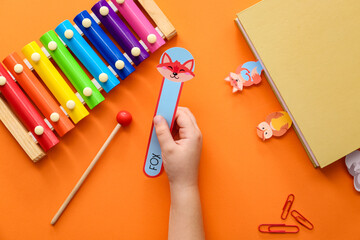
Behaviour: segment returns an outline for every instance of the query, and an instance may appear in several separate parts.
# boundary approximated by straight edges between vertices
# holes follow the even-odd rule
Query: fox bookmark
[[[163,80],[154,116],[159,115],[163,116],[166,120],[171,129],[172,129],[178,103],[183,83],[191,79],[195,76],[193,72],[194,70],[195,64],[192,54],[185,49],[176,47],[169,49],[161,56],[160,64],[156,67],[163,77]],[[161,173],[162,167],[162,158],[160,146],[156,135],[153,122],[152,124],[151,131],[148,145],[144,167],[145,174],[149,177],[156,177]]]

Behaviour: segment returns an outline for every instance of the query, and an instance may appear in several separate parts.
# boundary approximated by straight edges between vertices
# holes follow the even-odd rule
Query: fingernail
[[[162,119],[163,118],[159,115],[156,115],[153,120],[155,125],[159,124],[160,122],[161,124]]]

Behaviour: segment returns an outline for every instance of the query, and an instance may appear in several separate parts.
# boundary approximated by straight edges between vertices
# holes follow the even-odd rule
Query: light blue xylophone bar
[[[63,41],[83,64],[91,74],[98,82],[104,90],[105,92],[109,92],[113,88],[120,83],[120,82],[105,64],[95,52],[83,38],[68,20],[65,20],[56,27],[55,31]]]

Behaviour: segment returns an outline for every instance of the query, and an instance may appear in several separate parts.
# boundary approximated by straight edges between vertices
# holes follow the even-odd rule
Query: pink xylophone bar
[[[0,119],[8,129],[33,162],[37,161],[45,156],[44,150],[46,151],[57,144],[59,140],[50,129],[54,129],[57,121],[52,121],[57,119],[64,114],[68,115],[64,109],[54,105],[54,102],[51,96],[45,94],[39,97],[34,96],[34,92],[44,92],[43,89],[39,90],[36,88],[41,88],[37,82],[24,82],[24,78],[27,81],[37,79],[29,72],[24,70],[26,67],[33,71],[33,67],[27,59],[22,60],[15,57],[18,54],[14,53],[4,60],[4,64],[8,67],[9,71],[2,67],[1,76],[1,84],[0,91],[8,103],[7,103],[0,98]],[[121,10],[119,14],[123,16],[138,35],[140,39],[139,44],[134,42],[134,38],[129,43],[132,48],[128,51],[123,52],[124,57],[132,64],[138,64],[147,57],[148,51],[152,52],[156,50],[164,44],[163,38],[169,40],[176,35],[176,30],[164,14],[153,0],[139,0],[137,1],[157,26],[155,29],[150,22],[149,22],[133,0],[118,0],[107,2],[102,0],[92,8],[99,12],[90,14],[97,24],[102,24],[96,15],[106,18],[109,12],[113,12],[117,13]],[[38,107],[42,113],[46,118],[44,119],[35,109],[30,101],[21,90],[16,83],[16,78],[19,78],[19,82],[35,104],[43,100],[52,101],[51,108],[47,106]],[[56,129],[59,135],[62,136],[73,128],[72,124],[68,119],[64,120],[68,126],[66,130],[61,132]],[[114,70],[111,66],[113,65],[117,67],[119,64],[110,63],[108,67],[117,78],[117,73],[121,68]],[[38,54],[36,53],[30,56],[33,64],[38,62]],[[103,90],[97,81],[94,78],[92,81],[99,90]],[[45,53],[46,57],[51,58],[47,50],[43,47],[40,49]],[[74,24],[74,28],[83,36],[83,32]],[[83,104],[85,103],[78,92],[76,95]],[[87,22],[83,22],[82,27],[86,27]],[[20,99],[19,105],[13,104]],[[143,60],[138,56],[146,56]],[[34,86],[36,89],[30,90],[28,89]],[[140,48],[140,54],[136,52]],[[27,92],[33,92],[32,96]],[[50,122],[47,118],[51,118],[51,124]],[[140,18],[135,18],[137,14]],[[22,71],[18,70],[23,67]],[[35,143],[39,143],[40,147]]]

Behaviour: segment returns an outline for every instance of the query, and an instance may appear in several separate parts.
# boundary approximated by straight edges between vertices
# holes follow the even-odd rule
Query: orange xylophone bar
[[[47,91],[43,85],[39,81],[33,73],[26,66],[18,54],[15,52],[6,57],[3,61],[4,64],[20,85],[45,117],[47,119],[48,119],[55,130],[60,136],[62,136],[75,127],[74,125],[70,120],[64,113],[56,102]]]

